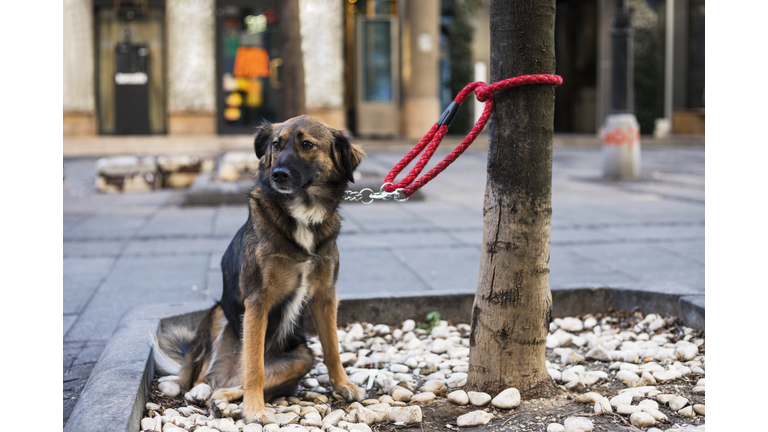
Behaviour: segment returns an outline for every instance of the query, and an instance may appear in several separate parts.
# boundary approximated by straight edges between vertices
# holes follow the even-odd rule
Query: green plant
[[[441,317],[440,313],[436,311],[432,311],[426,315],[426,320],[419,324],[417,328],[425,330],[429,332],[436,325],[438,321],[440,321]]]

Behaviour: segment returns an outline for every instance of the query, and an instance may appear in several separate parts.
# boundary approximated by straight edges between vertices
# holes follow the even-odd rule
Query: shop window
[[[279,117],[282,110],[282,82],[280,76],[282,61],[280,57],[279,32],[278,27],[279,18],[277,1],[256,1],[254,2],[221,2],[217,10],[217,79],[218,127],[219,133],[252,133],[255,127],[265,120],[273,122],[283,120]]]

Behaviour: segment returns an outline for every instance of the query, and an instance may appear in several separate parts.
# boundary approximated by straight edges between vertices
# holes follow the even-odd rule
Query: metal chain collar
[[[404,202],[408,201],[409,197],[405,196],[401,188],[395,190],[391,192],[384,191],[384,187],[392,183],[384,183],[381,187],[379,192],[375,192],[369,188],[365,188],[359,191],[355,191],[349,190],[345,191],[345,195],[342,200],[349,201],[359,201],[366,205],[370,204],[375,200],[386,200],[393,199],[398,202]]]

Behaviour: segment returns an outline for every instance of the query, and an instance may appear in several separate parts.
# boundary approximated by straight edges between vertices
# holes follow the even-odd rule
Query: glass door
[[[217,14],[217,124],[219,134],[250,134],[254,132],[254,127],[259,125],[265,120],[272,122],[282,121],[282,85],[280,77],[281,65],[278,24],[280,18],[278,14],[278,0],[246,1],[230,1],[218,1]]]
[[[357,89],[357,132],[361,135],[386,136],[397,135],[399,131],[398,111],[399,97],[399,69],[398,22],[396,17],[360,17],[357,21],[356,29]]]
[[[164,134],[166,130],[166,119],[164,79],[164,13],[162,7],[148,7],[144,9],[116,8],[110,3],[96,2],[96,58],[98,125],[100,134]]]

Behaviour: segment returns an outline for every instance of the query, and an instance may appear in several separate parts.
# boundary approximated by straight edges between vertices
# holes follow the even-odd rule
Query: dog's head
[[[292,195],[302,191],[315,195],[326,195],[319,188],[328,187],[337,188],[341,185],[346,188],[347,182],[354,182],[353,172],[360,163],[364,153],[360,147],[352,143],[340,132],[312,117],[306,116],[299,116],[281,123],[273,124],[266,122],[258,128],[254,142],[255,153],[260,159],[259,169],[261,181],[268,181],[272,190],[285,195]]]

